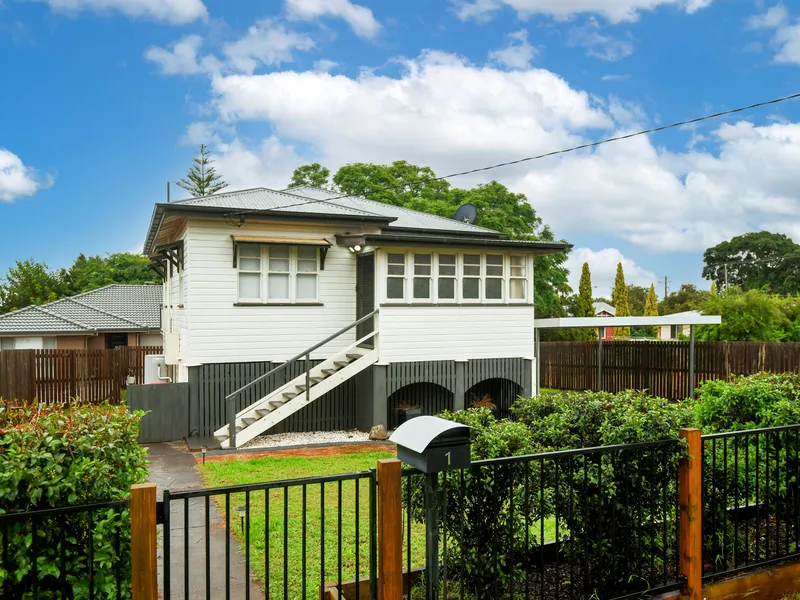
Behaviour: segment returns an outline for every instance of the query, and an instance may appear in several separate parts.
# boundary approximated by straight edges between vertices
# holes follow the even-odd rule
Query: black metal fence
[[[476,462],[469,468],[431,476],[408,470],[404,475],[404,569],[411,575],[405,591],[408,599],[433,597],[436,577],[414,577],[426,564],[426,555],[434,550],[440,556],[432,562],[440,566],[438,593],[440,598],[610,599],[633,598],[645,593],[652,595],[678,589],[683,581],[679,572],[679,533],[678,466],[685,449],[678,438],[656,442],[573,450]],[[429,536],[438,534],[439,540],[425,551],[425,535],[417,528],[426,522]],[[438,515],[427,512],[437,494],[440,499]],[[431,528],[432,518],[439,524]]]
[[[124,599],[131,598],[130,537],[130,521],[127,500],[0,515],[0,596],[11,599],[20,598],[90,600]]]
[[[368,587],[372,599],[377,599],[377,523],[376,478],[374,470],[362,472],[208,489],[164,492],[164,532],[164,554],[163,585],[164,599],[199,597],[211,598],[232,597],[251,599],[254,579],[262,582],[267,597],[273,599],[319,598],[323,589],[352,582],[358,599]],[[190,544],[204,543],[204,560],[199,564],[190,563]],[[213,530],[222,531],[221,535],[215,536]],[[218,566],[224,555],[224,567]]]
[[[800,425],[715,434],[703,436],[703,477],[704,579],[708,580],[730,575],[749,569],[766,566],[800,556],[800,496],[798,492]]]

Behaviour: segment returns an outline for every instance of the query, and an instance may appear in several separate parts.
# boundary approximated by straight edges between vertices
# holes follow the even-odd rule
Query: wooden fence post
[[[402,526],[401,483],[402,462],[396,459],[380,459],[377,464],[378,486],[378,543],[379,549],[378,572],[379,600],[403,600],[403,583],[402,560],[403,551]]]
[[[687,440],[689,457],[681,460],[679,470],[680,526],[680,562],[681,574],[687,579],[680,595],[685,600],[702,600],[702,504],[701,500],[702,486],[702,447],[701,430],[694,428],[681,428],[680,437]]]
[[[132,600],[157,600],[158,596],[157,583],[156,528],[156,485],[152,483],[131,485],[130,505],[131,533]]]

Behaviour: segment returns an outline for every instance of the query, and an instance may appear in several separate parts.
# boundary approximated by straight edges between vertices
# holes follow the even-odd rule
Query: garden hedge
[[[131,485],[144,482],[147,477],[146,449],[138,444],[139,422],[143,413],[131,413],[122,405],[14,405],[0,400],[0,514],[34,511],[127,499]],[[0,542],[6,553],[0,568],[0,589],[5,589],[12,598],[61,598],[62,579],[66,580],[69,597],[76,599],[89,598],[89,539],[92,547],[92,564],[95,598],[116,597],[118,572],[121,577],[122,597],[130,597],[130,530],[128,509],[95,510],[90,521],[87,512],[16,522],[0,532]],[[30,591],[38,587],[38,595]]]

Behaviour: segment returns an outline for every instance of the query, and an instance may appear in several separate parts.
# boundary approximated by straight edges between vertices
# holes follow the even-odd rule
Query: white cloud
[[[590,13],[602,15],[612,22],[635,21],[641,11],[653,10],[661,6],[672,6],[691,14],[710,5],[713,0],[451,0],[455,5],[458,16],[463,20],[471,19],[484,20],[490,18],[491,13],[503,6],[507,6],[516,11],[522,19],[534,14],[546,14],[560,20],[567,20],[580,13]]]
[[[10,151],[0,147],[0,201],[11,202],[17,198],[35,194],[38,190],[50,187],[53,182],[53,177],[49,175],[42,177],[33,169],[24,165],[21,159],[15,154]]]
[[[208,14],[205,6],[201,0],[33,0],[46,3],[55,11],[69,13],[76,13],[84,10],[103,13],[108,12],[120,12],[130,17],[137,18],[148,18],[175,24],[183,24],[192,22],[196,20],[207,20]]]
[[[190,75],[208,72],[219,67],[213,57],[199,57],[198,52],[203,42],[202,36],[196,35],[188,35],[171,44],[171,49],[152,46],[145,51],[145,58],[159,66],[162,74],[171,75]]]
[[[287,12],[290,18],[301,20],[313,20],[326,16],[337,17],[345,20],[354,32],[361,37],[370,38],[376,37],[382,28],[370,9],[360,5],[354,4],[348,0],[286,0]]]
[[[600,33],[600,24],[592,17],[586,25],[572,30],[568,36],[568,44],[585,48],[588,55],[610,62],[616,62],[634,53],[634,44],[629,40],[618,39]]]
[[[528,43],[528,33],[525,29],[508,34],[508,43],[504,47],[490,52],[489,58],[509,68],[520,69],[528,68],[532,59],[536,54],[536,49]]]
[[[328,72],[337,67],[340,63],[327,59],[321,59],[314,62],[314,70],[318,72]]]
[[[655,274],[641,267],[632,259],[625,257],[617,248],[606,248],[596,251],[585,247],[573,249],[568,256],[566,267],[569,271],[569,284],[577,294],[583,263],[588,262],[592,280],[594,297],[610,297],[615,281],[617,265],[622,262],[626,283],[647,287],[656,282],[657,278]]]
[[[791,63],[800,64],[800,19],[792,19],[784,6],[779,4],[770,8],[764,13],[750,17],[747,22],[748,27],[752,29],[761,29],[774,30],[771,42],[776,51],[774,61],[780,63]]]
[[[211,78],[213,105],[218,133],[220,125],[231,129],[220,137],[231,140],[241,121],[268,123],[273,135],[262,144],[240,137],[220,154],[239,182],[249,185],[284,181],[298,163],[320,161],[333,171],[343,164],[361,161],[383,163],[401,159],[431,167],[440,175],[552,151],[635,130],[652,121],[639,105],[617,98],[596,98],[575,88],[549,70],[534,68],[510,70],[475,64],[451,54],[427,52],[414,59],[406,59],[399,75],[379,75],[366,69],[354,77],[317,71],[279,71],[256,75],[216,74]],[[685,151],[668,151],[653,144],[658,138],[639,137],[578,152],[450,180],[454,186],[468,187],[493,178],[524,194],[560,237],[582,234],[611,235],[653,252],[702,250],[732,236],[784,222],[787,229],[800,221],[800,169],[800,123],[778,121],[761,127],[742,120],[708,130],[688,131]]]
[[[293,61],[293,55],[296,50],[307,51],[315,47],[314,41],[306,34],[287,29],[287,27],[270,19],[265,19],[250,27],[244,37],[234,42],[224,45],[223,52],[227,57],[229,66],[235,70],[244,72],[251,73],[261,64],[272,66]]]
[[[227,144],[217,144],[213,156],[218,172],[224,174],[224,179],[230,185],[230,189],[242,189],[265,186],[274,189],[284,189],[289,183],[293,170],[304,162],[296,154],[293,146],[283,144],[276,136],[270,136],[262,141],[256,148],[250,148],[237,138]]]
[[[622,81],[630,79],[630,74],[606,74],[601,77],[601,81]]]

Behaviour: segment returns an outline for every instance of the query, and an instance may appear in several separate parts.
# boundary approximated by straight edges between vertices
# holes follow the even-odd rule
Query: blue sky
[[[68,266],[79,252],[95,254],[139,249],[155,202],[164,199],[166,181],[181,178],[199,142],[210,143],[218,168],[233,187],[285,187],[295,166],[317,160],[332,168],[354,161],[387,162],[400,159],[427,165],[444,174],[548,151],[800,91],[800,7],[759,0],[407,0],[403,2],[331,0],[236,1],[202,0],[0,0],[0,60],[4,90],[0,96],[0,274],[17,259],[33,257],[55,267]],[[590,261],[599,295],[608,293],[616,263],[623,259],[629,281],[646,285],[667,274],[675,287],[682,282],[700,283],[702,250],[734,235],[765,228],[800,239],[800,100],[700,125],[451,182],[466,187],[493,178],[524,194],[557,234],[575,244],[571,266]]]

